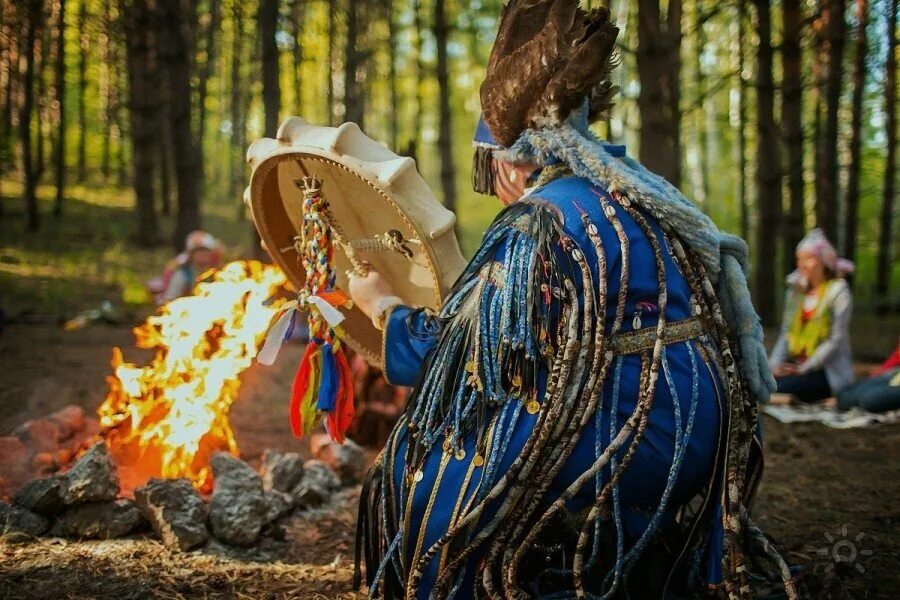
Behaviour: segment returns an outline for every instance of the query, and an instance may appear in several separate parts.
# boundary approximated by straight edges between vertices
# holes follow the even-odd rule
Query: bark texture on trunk
[[[364,0],[350,0],[347,5],[346,20],[347,29],[345,44],[344,71],[344,120],[356,123],[364,129],[365,102],[364,89],[365,72],[364,68],[365,52],[361,47],[360,14],[364,9]]]
[[[215,70],[217,62],[217,39],[221,25],[221,0],[210,0],[210,12],[209,19],[205,33],[205,60],[199,76],[197,91],[198,103],[198,132],[197,136],[201,170],[205,164],[204,143],[206,131],[207,115],[207,109],[206,102],[208,94],[209,81]]]
[[[849,144],[850,161],[846,195],[846,215],[843,240],[843,256],[850,260],[856,260],[859,208],[860,180],[862,156],[861,152],[863,129],[863,104],[866,80],[866,61],[868,54],[868,39],[867,35],[868,19],[868,0],[855,0],[857,24],[853,78],[854,82],[851,113],[851,136]]]
[[[191,79],[191,66],[190,41],[194,36],[188,28],[193,26],[193,22],[185,16],[180,2],[160,2],[160,53],[167,77],[169,94],[169,119],[173,161],[175,166],[177,203],[175,228],[172,243],[177,250],[183,249],[185,237],[192,231],[201,228],[202,223],[200,207],[203,194],[203,181],[199,150],[192,126]]]
[[[437,49],[437,66],[436,73],[439,89],[439,131],[438,142],[441,167],[440,173],[444,204],[451,211],[456,212],[457,191],[456,186],[456,173],[453,152],[452,127],[452,117],[450,103],[451,92],[449,78],[449,69],[447,53],[448,33],[448,28],[446,20],[446,9],[444,0],[436,0],[434,7],[434,33]]]
[[[885,101],[887,154],[884,175],[883,197],[881,211],[881,227],[879,235],[875,290],[877,298],[885,298],[889,293],[893,258],[892,245],[892,232],[895,195],[897,128],[896,90],[897,82],[897,5],[898,0],[889,0],[887,53],[885,87]]]
[[[263,95],[263,99],[265,118],[265,136],[274,137],[277,131],[281,96],[279,76],[279,52],[276,39],[278,20],[278,0],[261,0],[258,15],[258,23],[261,40]]]
[[[35,232],[40,226],[40,216],[37,203],[36,189],[40,173],[32,149],[32,124],[35,111],[35,55],[38,37],[43,17],[43,0],[25,0],[25,4],[22,8],[25,16],[23,51],[25,55],[25,69],[23,79],[23,98],[19,117],[20,139],[23,167],[23,200],[26,218],[26,230]]]
[[[843,59],[846,26],[844,15],[846,8],[846,0],[824,0],[821,18],[825,29],[825,43],[827,50],[827,64],[824,75],[824,117],[818,140],[818,171],[816,175],[816,217],[818,225],[833,242],[837,242],[838,224],[838,162],[837,153],[838,123],[843,73]]]
[[[779,131],[774,116],[775,89],[773,77],[773,50],[771,42],[771,13],[770,0],[755,0],[758,39],[757,58],[757,161],[756,182],[758,221],[756,240],[756,259],[754,263],[754,278],[757,307],[764,324],[776,323],[777,313],[776,283],[778,270],[776,266],[778,233],[781,217],[782,195],[782,178],[779,141]]]
[[[55,168],[55,183],[56,187],[53,213],[56,218],[60,217],[63,212],[65,185],[65,171],[66,137],[67,126],[66,119],[66,99],[65,32],[66,0],[59,0],[59,5],[55,75],[55,92],[58,105],[58,126]]]
[[[783,237],[784,243],[783,262],[786,273],[792,270],[795,260],[793,250],[805,234],[804,211],[805,195],[803,154],[804,146],[804,136],[802,120],[802,90],[803,86],[802,75],[801,37],[802,31],[802,0],[783,0],[783,24],[782,60],[783,66],[782,99],[782,133],[787,156],[787,184],[789,199],[789,207],[784,223]]]
[[[90,37],[87,28],[87,8],[85,2],[81,2],[78,17],[78,29],[80,36],[80,48],[78,68],[78,100],[77,104],[79,133],[77,159],[77,180],[82,183],[86,177],[86,140],[87,126],[86,107],[87,67],[88,51],[90,43]]]
[[[680,50],[682,34],[681,24],[682,0],[669,0],[666,18],[663,22],[659,0],[638,0],[638,41],[636,59],[641,90],[638,99],[638,106],[641,118],[640,137],[640,160],[647,168],[669,180],[675,186],[680,185],[681,173],[680,124],[681,119],[680,102],[680,75],[681,65]]]
[[[157,17],[154,6],[147,0],[135,0],[127,5],[123,5],[123,12],[126,37],[126,55],[129,89],[129,115],[131,128],[133,179],[136,205],[137,227],[135,238],[140,245],[151,246],[159,243],[159,228],[154,199],[154,185],[157,162],[156,157],[159,142],[158,127],[160,78],[156,52],[156,41]]]

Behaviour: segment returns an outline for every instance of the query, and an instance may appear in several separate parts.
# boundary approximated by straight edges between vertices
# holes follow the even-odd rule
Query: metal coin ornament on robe
[[[251,182],[244,195],[261,238],[274,261],[284,270],[295,289],[303,289],[307,276],[296,241],[304,225],[303,194],[294,183],[313,176],[321,183],[322,213],[330,232],[333,251],[329,258],[335,274],[334,289],[347,290],[348,271],[365,271],[369,265],[384,276],[407,305],[438,310],[446,294],[466,264],[454,233],[455,215],[442,206],[417,171],[414,159],[397,155],[365,135],[355,123],[346,123],[336,128],[316,126],[294,116],[281,124],[276,139],[264,138],[253,143],[246,154],[252,169]],[[359,309],[344,306],[341,338],[373,365],[383,367],[382,334]],[[326,302],[317,302],[327,310]]]

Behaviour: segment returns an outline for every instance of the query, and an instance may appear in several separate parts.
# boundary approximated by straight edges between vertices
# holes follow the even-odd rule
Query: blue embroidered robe
[[[540,414],[530,412],[527,400],[501,393],[510,376],[498,372],[497,349],[511,339],[526,347],[540,343],[530,338],[530,324],[519,322],[527,315],[509,308],[536,282],[527,273],[527,257],[533,245],[530,233],[500,214],[466,272],[462,275],[449,302],[479,301],[480,327],[454,334],[479,337],[480,363],[475,369],[484,390],[477,397],[452,380],[437,391],[433,386],[412,401],[423,405],[439,393],[445,396],[439,415],[418,418],[423,422],[440,422],[436,439],[415,474],[406,466],[410,420],[402,421],[384,453],[393,491],[387,517],[400,531],[382,563],[382,575],[390,571],[402,585],[414,560],[440,539],[463,506],[472,501],[480,501],[519,456]],[[705,496],[701,529],[716,521],[720,452],[727,400],[715,363],[715,351],[698,338],[665,345],[655,398],[641,442],[612,495],[617,536],[613,573],[626,574],[654,532],[672,526],[677,509],[696,496]],[[517,210],[526,216],[538,209],[554,214],[563,232],[584,253],[594,287],[604,279],[609,300],[604,315],[605,335],[610,336],[616,314],[625,250],[630,261],[621,333],[656,327],[660,288],[654,251],[644,229],[607,193],[583,178],[564,176],[538,189],[505,211]],[[615,355],[601,389],[602,400],[585,427],[570,457],[547,492],[543,504],[548,505],[596,460],[632,413],[638,404],[642,364],[640,353]],[[440,349],[453,335],[454,322],[437,319],[420,310],[400,305],[389,314],[385,329],[385,376],[394,385],[421,386],[446,373],[428,373],[440,368]],[[691,290],[658,223],[648,214],[642,213],[661,249],[667,288],[665,315],[667,323],[685,321],[695,315]],[[623,447],[592,484],[585,485],[566,505],[573,514],[591,505],[625,451]],[[473,598],[474,572],[486,549],[482,546],[468,560],[453,582],[458,598]],[[445,551],[425,566],[415,597],[426,599],[445,559]],[[595,225],[606,256],[604,273],[585,228],[586,221]],[[535,373],[537,399],[543,399],[549,373],[544,362]],[[489,506],[465,539],[471,540],[496,513],[497,502]],[[710,559],[704,574],[717,581],[719,552],[706,546]],[[624,230],[624,245],[599,199],[603,196]],[[692,556],[681,561],[682,569],[693,559],[695,570],[706,545],[694,542]],[[582,284],[578,269],[561,259],[554,264]],[[585,303],[581,285],[577,285],[579,305]],[[553,307],[549,320],[558,320],[558,307]],[[395,491],[412,489],[411,499]],[[540,581],[529,591],[540,595]],[[715,547],[719,535],[706,536]]]

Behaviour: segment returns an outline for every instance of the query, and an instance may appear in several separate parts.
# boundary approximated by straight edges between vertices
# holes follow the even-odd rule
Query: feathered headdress
[[[561,124],[587,100],[590,120],[596,119],[608,111],[617,88],[609,80],[610,72],[616,63],[614,52],[618,28],[611,23],[608,8],[597,8],[588,12],[580,8],[577,0],[509,0],[501,15],[498,34],[488,62],[486,76],[480,91],[484,120],[499,145],[510,147],[524,130]]]

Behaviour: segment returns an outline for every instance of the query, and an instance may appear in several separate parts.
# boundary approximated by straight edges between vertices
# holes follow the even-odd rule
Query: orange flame
[[[259,345],[282,301],[267,303],[286,283],[285,275],[277,268],[252,261],[236,261],[211,274],[195,287],[193,295],[172,301],[134,330],[137,347],[156,351],[151,364],[141,367],[124,361],[121,349],[114,348],[112,363],[114,375],[108,377],[109,393],[98,412],[112,456],[119,466],[124,489],[131,489],[152,476],[170,478],[187,477],[202,491],[211,487],[209,460],[213,452],[225,449],[236,455],[237,447],[229,422],[228,413],[240,387],[239,375],[250,366],[257,353]]]

